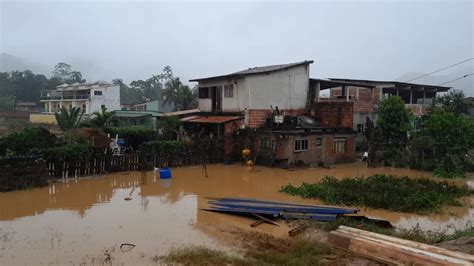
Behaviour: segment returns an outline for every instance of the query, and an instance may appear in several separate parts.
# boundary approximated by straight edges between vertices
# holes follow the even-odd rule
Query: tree
[[[77,107],[73,107],[69,110],[68,110],[63,106],[62,106],[59,113],[55,113],[55,116],[58,126],[65,132],[76,129],[78,127],[84,113],[85,112],[80,110],[82,109]]]
[[[471,103],[467,101],[463,92],[464,91],[458,90],[451,90],[450,92],[442,96],[437,98],[437,102],[441,104],[443,109],[448,112],[451,112],[458,115],[461,114],[467,114],[470,107],[471,107]]]
[[[113,85],[118,85],[120,89],[120,100],[121,104],[130,104],[138,102],[139,102],[141,98],[142,100],[143,94],[139,89],[129,87],[129,86],[124,83],[122,79],[117,78],[112,80]]]
[[[94,116],[90,121],[91,126],[95,128],[103,129],[110,124],[110,123],[113,119],[113,114],[112,112],[108,112],[106,107],[104,106],[102,106],[100,112],[94,112],[93,115]]]
[[[462,173],[464,165],[467,165],[466,156],[469,150],[474,148],[474,122],[470,119],[464,116],[460,116],[444,110],[436,110],[427,117],[423,124],[423,133],[431,137],[434,142],[435,158],[438,172],[439,170],[444,175],[450,175]]]
[[[53,77],[55,77],[63,80],[67,80],[70,78],[72,69],[70,64],[65,63],[61,62],[57,64],[56,64],[53,71]]]
[[[175,110],[184,110],[188,109],[192,107],[195,100],[195,95],[187,85],[182,84],[179,78],[174,78],[174,77],[165,82],[165,87],[162,94],[162,99],[166,102],[170,103],[174,103],[175,107]]]
[[[390,96],[380,102],[379,108],[378,125],[381,129],[385,138],[388,142],[392,144],[396,144],[403,143],[407,138],[407,133],[411,128],[411,118],[412,116],[410,112],[405,106],[404,100],[398,96]]]
[[[366,129],[364,132],[365,135],[367,140],[367,152],[368,150],[367,166],[370,167],[376,166],[377,162],[377,152],[379,144],[380,144],[382,133],[379,127],[375,127],[375,126],[372,120],[368,117],[366,117]]]
[[[82,75],[80,71],[73,71],[71,65],[61,62],[57,64],[56,64],[54,69],[53,72],[53,78],[55,78],[60,81],[64,83],[70,83],[68,84],[77,83],[84,83],[86,80],[82,78]]]

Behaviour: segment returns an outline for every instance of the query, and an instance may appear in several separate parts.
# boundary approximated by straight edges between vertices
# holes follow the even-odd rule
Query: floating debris
[[[281,218],[287,220],[297,219],[316,220],[325,221],[334,220],[339,216],[358,213],[359,209],[334,207],[321,205],[311,205],[295,204],[286,202],[268,201],[244,198],[211,198],[208,202],[210,207],[203,210],[244,215],[252,215],[268,223],[275,224],[271,219]]]

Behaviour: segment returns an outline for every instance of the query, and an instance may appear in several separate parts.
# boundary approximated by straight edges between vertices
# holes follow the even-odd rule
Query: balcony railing
[[[66,96],[41,96],[40,100],[85,100],[90,99],[90,96],[88,95],[68,95]]]

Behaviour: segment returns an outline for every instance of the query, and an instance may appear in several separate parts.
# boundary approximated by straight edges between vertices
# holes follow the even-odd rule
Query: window
[[[209,98],[209,88],[207,87],[199,87],[199,98],[201,99],[205,99]]]
[[[321,148],[322,144],[322,138],[316,138],[316,144],[317,148]]]
[[[308,149],[308,140],[306,139],[298,139],[300,140],[295,140],[295,152],[302,151],[307,151]]]
[[[359,134],[363,134],[365,130],[365,125],[363,124],[357,124],[357,133]]]
[[[262,149],[267,149],[274,150],[276,146],[276,140],[271,138],[261,138],[260,147]]]
[[[97,96],[101,96],[102,95],[102,91],[94,91],[94,95]]]
[[[101,105],[101,109],[104,109],[105,107],[105,105]]]
[[[347,139],[345,138],[335,138],[333,139],[334,147],[334,152],[335,154],[339,154],[346,153]]]
[[[227,98],[232,98],[233,96],[233,84],[229,84],[231,85],[225,85],[224,88],[224,97]]]

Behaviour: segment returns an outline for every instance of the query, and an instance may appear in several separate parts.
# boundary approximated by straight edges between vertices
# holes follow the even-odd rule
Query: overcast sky
[[[232,72],[255,66],[286,63],[307,60],[316,61],[311,67],[311,76],[320,78],[337,77],[373,79],[401,80],[432,71],[466,59],[474,57],[474,1],[390,1],[356,2],[352,1],[282,2],[177,2],[83,2],[33,2],[29,1],[11,2],[1,0],[1,28],[0,51],[49,67],[60,61],[64,61],[81,71],[88,80],[110,80],[116,77],[129,81],[137,79],[145,79],[159,72],[166,65],[170,65],[176,74],[184,80]],[[474,59],[467,63],[441,72],[416,82],[440,83],[474,72]],[[474,76],[447,85],[461,88],[469,95],[474,96]]]

